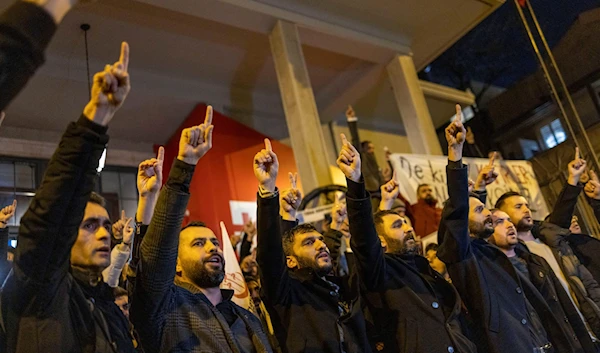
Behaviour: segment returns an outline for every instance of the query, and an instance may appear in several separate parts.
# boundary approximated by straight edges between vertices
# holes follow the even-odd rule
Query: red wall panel
[[[240,226],[233,226],[229,204],[229,200],[246,201],[256,201],[257,183],[253,173],[252,164],[254,154],[264,148],[263,140],[266,136],[215,111],[213,115],[213,147],[198,163],[190,188],[191,198],[188,207],[190,213],[189,220],[200,220],[204,222],[219,235],[219,222],[223,220],[229,232],[240,230]],[[164,178],[165,182],[173,161],[177,155],[181,131],[185,128],[203,123],[207,106],[199,103],[165,146],[165,157]],[[280,162],[280,175],[277,185],[281,188],[287,188],[289,183],[287,173],[297,171],[292,149],[276,141],[272,141],[274,150],[277,154]],[[286,123],[282,116],[282,124]]]

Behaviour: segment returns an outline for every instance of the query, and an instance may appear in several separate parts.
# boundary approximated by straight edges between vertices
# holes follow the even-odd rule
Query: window
[[[545,125],[541,127],[540,132],[542,139],[543,144],[545,145],[547,149],[550,149],[565,141],[566,139],[566,134],[559,119],[555,119],[549,124]]]
[[[122,210],[125,210],[127,217],[134,217],[137,209],[138,196],[137,187],[137,169],[131,168],[106,167],[100,174],[99,192],[104,196],[107,202],[107,209],[113,221],[119,218]]]
[[[17,208],[15,216],[9,222],[9,226],[19,226],[21,218],[27,209],[33,197],[38,186],[38,173],[43,167],[43,162],[39,161],[33,161],[10,159],[2,159],[0,162],[0,208],[7,206],[12,204],[13,200],[17,199]]]

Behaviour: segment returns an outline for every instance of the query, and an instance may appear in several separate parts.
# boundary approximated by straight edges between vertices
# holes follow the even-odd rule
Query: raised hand
[[[469,193],[473,192],[473,191],[475,187],[475,181],[473,181],[470,177],[468,180],[468,189]]]
[[[123,231],[122,243],[127,246],[131,246],[131,245],[133,241],[134,232],[134,228],[132,226],[133,218],[127,218],[122,233]]]
[[[569,163],[568,168],[569,175],[568,179],[568,183],[573,186],[577,185],[582,175],[585,171],[587,165],[586,161],[580,158],[579,147],[575,147],[575,156],[574,160]]]
[[[277,156],[273,151],[271,143],[269,139],[265,139],[265,149],[262,150],[255,155],[253,163],[254,173],[259,183],[259,186],[262,192],[275,192],[275,185],[279,167]]]
[[[201,158],[212,148],[212,134],[214,126],[212,124],[213,114],[213,110],[212,106],[208,106],[206,111],[205,120],[203,124],[189,128],[183,130],[180,138],[178,159],[188,164],[196,165]]]
[[[448,154],[449,160],[454,161],[459,161],[462,157],[462,151],[463,145],[465,141],[466,135],[466,131],[464,126],[462,123],[462,111],[460,105],[456,104],[456,119],[445,129],[445,133],[446,139],[448,143]]]
[[[137,183],[138,192],[141,197],[146,197],[152,194],[157,194],[162,185],[163,177],[164,149],[161,145],[158,152],[157,158],[153,158],[142,162],[139,166],[138,170]]]
[[[344,134],[341,134],[342,143],[342,147],[339,156],[337,160],[337,164],[344,174],[345,174],[346,178],[355,182],[359,182],[361,177],[361,162],[360,155],[353,145],[349,142]]]
[[[590,178],[588,182],[586,184],[584,188],[584,193],[585,191],[586,196],[593,199],[600,200],[600,181],[597,175],[594,171],[590,170],[588,174],[589,174]]]
[[[394,171],[392,179],[387,183],[381,186],[380,191],[381,189],[381,195],[382,201],[389,201],[393,202],[398,196],[400,191],[399,190],[399,186],[397,182],[396,181],[396,172]]]
[[[484,191],[486,186],[492,184],[496,180],[498,176],[498,172],[495,172],[495,168],[494,163],[497,156],[495,152],[490,156],[489,164],[483,167],[478,176],[474,186],[475,190]]]
[[[330,227],[330,228],[336,230],[340,230],[342,225],[344,222],[347,216],[347,208],[345,203],[339,202],[336,199],[336,202],[332,208],[331,217],[332,217],[332,221]]]
[[[11,205],[5,207],[1,210],[0,211],[0,229],[5,228],[10,220],[14,215],[16,211],[17,207],[17,200],[15,199]]]
[[[297,187],[297,173],[293,174],[289,173],[290,184],[290,188],[283,190],[281,194],[280,212],[284,219],[289,220],[295,220],[295,216],[298,209],[300,205],[302,200],[302,196],[300,192]],[[288,214],[292,217],[286,217],[285,214]]]
[[[349,105],[347,109],[345,114],[346,114],[347,121],[357,121],[357,118],[355,112],[352,107],[352,106]]]
[[[246,237],[248,241],[250,241],[256,236],[257,232],[256,224],[251,220],[247,220],[249,221],[244,225],[243,230],[242,230]]]
[[[472,127],[467,127],[467,129],[465,137],[467,143],[472,145],[475,144],[475,136],[471,128]]]
[[[133,228],[130,226],[131,222],[134,219],[126,217],[126,213],[125,210],[122,210],[120,219],[116,222],[113,223],[112,227],[113,237],[118,240],[124,239],[123,240],[124,244],[126,242],[125,239],[126,234],[128,231],[127,227],[131,228],[131,232],[133,232]]]
[[[117,110],[121,107],[127,96],[130,90],[130,79],[128,71],[129,57],[129,45],[124,41],[121,46],[121,50],[120,59],[113,65],[106,65],[104,71],[97,73],[94,77],[94,81],[91,92],[91,99],[84,110],[84,115],[90,120],[100,125],[105,126],[111,121]]]

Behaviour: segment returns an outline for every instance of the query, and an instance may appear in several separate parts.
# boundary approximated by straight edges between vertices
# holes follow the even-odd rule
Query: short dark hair
[[[519,193],[514,191],[509,191],[505,193],[496,201],[495,208],[498,209],[502,209],[505,204],[507,199],[514,196],[523,196]]]
[[[91,192],[90,197],[88,202],[96,204],[106,208],[106,201],[104,197],[103,197],[99,194],[95,192]]]
[[[378,210],[373,216],[374,224],[378,235],[384,236],[385,232],[383,228],[383,222],[384,224],[383,217],[384,217],[388,215],[395,215],[400,216],[398,213],[392,210]]]
[[[417,193],[419,192],[422,187],[428,186],[431,184],[424,183],[423,184],[419,184],[417,188]]]
[[[365,141],[362,141],[360,145],[361,145],[361,149],[365,152],[368,147],[368,145],[372,142],[368,140],[363,140]]]
[[[191,221],[186,225],[183,227],[182,227],[181,231],[182,231],[188,228],[193,227],[199,227],[208,228],[206,224],[204,222],[200,221]]]
[[[313,232],[321,233],[310,223],[306,223],[302,224],[296,226],[290,230],[285,232],[283,235],[282,242],[283,249],[286,256],[290,256],[294,255],[293,252],[293,246],[296,234],[297,235]]]
[[[121,287],[117,286],[118,287],[113,288],[113,294],[115,298],[115,299],[124,296],[128,296],[129,294],[127,290]]]
[[[431,250],[433,250],[437,252],[437,251],[439,247],[440,246],[436,243],[432,243],[428,244],[425,250],[425,254],[426,253]]]

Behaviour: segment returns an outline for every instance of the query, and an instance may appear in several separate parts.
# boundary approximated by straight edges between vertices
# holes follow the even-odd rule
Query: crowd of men
[[[447,184],[449,197],[439,209],[428,185],[419,185],[417,205],[399,201],[399,186],[394,177],[384,177],[374,160],[372,143],[364,142],[359,150],[343,136],[337,164],[347,178],[347,192],[333,208],[330,222],[323,232],[309,224],[297,224],[296,215],[302,196],[296,185],[297,176],[289,173],[290,187],[280,191],[276,186],[280,162],[268,139],[252,160],[257,184],[257,223],[247,223],[241,237],[233,237],[254,306],[250,311],[232,302],[233,291],[219,288],[225,277],[225,259],[219,238],[202,222],[192,221],[184,225],[192,177],[213,145],[212,107],[208,107],[204,123],[182,130],[177,156],[167,177],[163,180],[164,149],[139,165],[137,184],[139,199],[136,217],[122,216],[112,224],[103,197],[93,192],[98,164],[109,138],[108,127],[130,92],[129,45],[123,42],[119,59],[94,76],[91,98],[79,119],[69,124],[46,170],[42,183],[20,222],[17,247],[0,294],[0,352],[80,352],[84,353],[133,352],[220,352],[243,353],[283,352],[366,353],[375,352],[438,353],[442,352],[589,353],[600,352],[600,241],[582,232],[573,213],[578,197],[582,192],[600,219],[600,181],[577,152],[568,167],[569,176],[551,214],[542,222],[533,221],[527,200],[515,191],[502,195],[492,210],[486,208],[486,186],[495,181],[494,155],[475,182],[469,182],[467,168],[462,162],[464,144],[469,134],[458,118],[445,131],[448,148]],[[5,108],[42,63],[45,49],[60,20],[74,4],[74,0],[28,0],[15,3],[0,18],[0,111]],[[7,224],[16,213],[16,202],[0,210],[0,237],[8,234]],[[438,231],[438,242],[422,249],[419,237]]]

